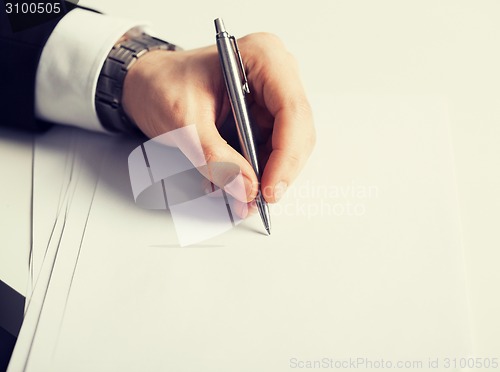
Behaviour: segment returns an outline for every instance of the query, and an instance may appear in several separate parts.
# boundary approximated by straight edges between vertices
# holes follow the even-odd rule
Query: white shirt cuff
[[[139,28],[136,22],[104,15],[80,9],[75,9],[62,18],[50,36],[43,50],[39,63],[36,77],[35,100],[35,111],[37,118],[56,123],[71,125],[97,131],[107,132],[100,123],[95,108],[95,96],[98,77],[105,60],[113,46],[126,32],[136,32]]]

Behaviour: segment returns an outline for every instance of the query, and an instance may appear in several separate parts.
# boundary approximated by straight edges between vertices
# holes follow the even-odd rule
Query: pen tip
[[[271,234],[270,227],[266,227],[266,230],[269,237]]]

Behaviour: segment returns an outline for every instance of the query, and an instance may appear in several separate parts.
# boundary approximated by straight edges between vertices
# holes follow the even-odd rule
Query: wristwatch
[[[139,131],[137,127],[128,117],[124,111],[122,105],[122,96],[124,80],[127,72],[136,61],[142,56],[149,51],[156,50],[166,50],[173,51],[181,49],[175,45],[144,33],[137,36],[131,37],[117,43],[112,49],[108,55],[100,73],[97,84],[95,99],[95,105],[97,114],[100,121],[104,128],[113,132],[121,132],[136,133]]]

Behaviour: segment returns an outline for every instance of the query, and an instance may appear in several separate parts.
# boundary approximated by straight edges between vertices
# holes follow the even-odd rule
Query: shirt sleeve
[[[145,27],[131,20],[122,19],[80,9],[76,9],[69,13],[61,20],[53,31],[43,49],[36,74],[35,95],[35,113],[37,118],[51,122],[76,126],[90,130],[106,132],[100,123],[98,119],[95,107],[95,96],[98,77],[105,60],[113,45],[125,34],[138,32]]]

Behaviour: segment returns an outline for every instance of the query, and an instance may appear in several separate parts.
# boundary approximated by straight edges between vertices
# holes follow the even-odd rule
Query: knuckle
[[[288,63],[291,67],[297,74],[300,69],[299,63],[297,59],[292,53],[288,52],[287,51],[288,60],[287,64]]]
[[[310,122],[312,119],[312,109],[310,104],[306,97],[291,97],[289,101],[288,108],[289,110],[299,117]]]
[[[220,160],[220,151],[218,150],[218,146],[210,145],[206,145],[202,144],[202,149],[206,164],[212,164],[212,165]]]
[[[265,49],[270,49],[283,48],[284,45],[281,39],[276,35],[272,33],[266,32],[260,32],[256,33],[250,34],[241,39],[241,42],[250,44],[254,47]]]
[[[309,148],[309,152],[313,152],[311,151],[315,148],[317,140],[317,136],[316,131],[314,127],[312,127],[310,134],[307,139],[307,144]]]
[[[284,150],[285,156],[285,158],[284,158],[288,168],[291,169],[297,170],[301,169],[304,162],[304,154],[296,150],[289,149],[285,151]]]
[[[298,109],[305,115],[312,116],[312,108],[310,104],[308,99],[306,97],[302,97],[304,98],[301,98],[298,104]]]
[[[304,136],[303,143],[305,147],[306,153],[311,153],[316,144],[317,138],[316,129],[315,131],[313,116],[312,108],[308,100],[305,97],[301,99],[296,99],[291,102],[289,107],[290,111],[294,113],[296,117],[301,119],[300,121],[307,124],[303,129]]]
[[[302,113],[302,115],[306,118],[306,122],[310,123],[307,133],[306,138],[306,145],[310,153],[315,146],[317,141],[317,137],[316,130],[314,126],[314,121],[313,116],[312,109],[308,100],[306,98],[302,103],[299,109]]]
[[[261,32],[257,34],[261,42],[268,44],[272,46],[283,46],[283,43],[280,37],[279,37],[275,34],[267,32]]]

